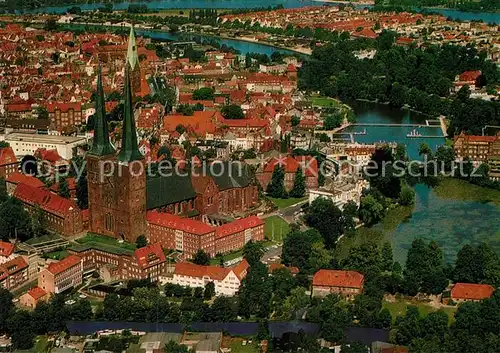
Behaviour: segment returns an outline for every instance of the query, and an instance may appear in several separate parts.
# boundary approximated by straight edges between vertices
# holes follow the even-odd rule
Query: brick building
[[[47,109],[52,126],[57,130],[61,130],[65,128],[79,126],[86,122],[82,109],[82,106],[81,102],[71,103],[61,103],[50,103],[46,105],[46,109]]]
[[[17,256],[11,260],[4,263],[0,265],[0,285],[9,290],[14,289],[24,284],[28,279],[28,264],[22,256]]]
[[[81,258],[75,255],[71,255],[58,262],[49,264],[49,266],[41,271],[38,276],[38,287],[50,294],[55,294],[63,292],[71,288],[74,288],[82,283],[83,273],[83,263]]]
[[[117,247],[104,245],[97,243],[88,243],[71,246],[68,250],[70,254],[76,255],[82,259],[83,267],[83,272],[87,273],[106,268],[106,271],[113,274],[111,279],[144,279],[149,278],[154,281],[158,281],[159,277],[165,275],[168,271],[168,262],[164,254],[160,244],[152,244],[142,248],[132,251]]]
[[[468,159],[472,161],[478,161],[482,162],[486,161],[488,157],[493,156],[500,155],[500,137],[496,136],[482,136],[466,135],[463,133],[455,137],[454,142],[455,157],[459,160],[463,160]]]
[[[20,297],[20,304],[26,307],[33,309],[37,306],[39,302],[48,300],[48,293],[44,290],[37,286],[31,289]]]
[[[271,159],[261,168],[256,172],[256,177],[264,190],[266,189],[272,178],[273,171],[277,165],[281,166],[285,172],[284,182],[286,191],[292,190],[294,185],[295,175],[299,167],[302,168],[306,181],[306,188],[318,188],[318,164],[316,159],[310,156],[300,156],[294,157],[290,156],[275,158],[277,157]]]
[[[18,171],[19,163],[11,147],[0,148],[0,178],[6,179],[12,174]]]
[[[32,214],[39,207],[43,213],[45,225],[50,230],[66,236],[70,236],[75,235],[84,231],[83,213],[73,200],[66,199],[43,188],[34,187],[20,182],[16,187],[13,196],[22,202],[26,209]]]
[[[28,185],[35,188],[44,188],[45,184],[42,181],[35,177],[18,172],[13,172],[15,173],[10,174],[6,181],[6,186],[8,195],[12,196],[17,186],[22,183],[23,184]]]
[[[312,284],[312,293],[313,297],[322,297],[332,293],[335,293],[343,296],[349,299],[353,299],[357,295],[363,292],[364,277],[361,273],[354,271],[331,270],[321,269],[314,274]]]
[[[175,270],[173,275],[171,278],[167,278],[167,282],[194,288],[199,287],[205,287],[209,282],[213,282],[215,286],[215,291],[216,295],[234,296],[239,290],[241,282],[246,275],[249,267],[248,261],[244,260],[237,265],[231,268],[226,268],[215,266],[203,266],[185,262],[177,263],[175,266]]]
[[[160,243],[163,248],[181,251],[183,259],[189,259],[199,250],[203,250],[212,257],[219,253],[221,254],[240,249],[250,240],[259,241],[264,239],[264,222],[256,216],[245,218],[217,227],[212,227],[202,222],[187,218],[182,218],[172,214],[150,211],[147,216],[149,231],[149,241],[152,243]]]

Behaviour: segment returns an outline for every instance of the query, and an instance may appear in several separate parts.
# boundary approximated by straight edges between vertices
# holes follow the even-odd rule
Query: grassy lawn
[[[313,105],[317,106],[326,107],[336,107],[339,105],[337,101],[334,99],[327,97],[312,97],[311,100]]]
[[[272,216],[265,219],[265,226],[264,230],[266,238],[278,242],[282,242],[284,238],[288,233],[290,229],[289,224],[282,218],[278,216]]]
[[[127,243],[127,242],[120,243],[115,239],[110,237],[100,236],[95,234],[89,233],[87,235],[83,237],[76,240],[77,243],[83,244],[91,242],[98,243],[111,246],[118,247],[126,250],[133,251],[136,249],[136,245],[131,243]]]
[[[488,188],[484,188],[476,185],[474,185],[462,180],[453,178],[441,178],[438,186],[434,189],[437,195],[445,199],[472,201],[483,202],[492,202],[500,206],[500,191]]]
[[[298,203],[307,199],[307,197],[302,197],[304,198],[289,198],[285,199],[269,198],[273,203],[275,203],[278,208],[286,208]]]
[[[387,308],[391,313],[393,320],[395,320],[397,316],[405,315],[408,305],[417,306],[422,317],[426,316],[432,312],[437,311],[437,309],[426,303],[415,301],[398,300],[394,302],[383,301],[383,308]],[[444,307],[440,308],[449,316],[450,323],[453,320],[454,314],[457,309],[456,307]]]
[[[48,352],[51,346],[51,342],[49,342],[46,336],[39,336],[35,339],[37,340],[32,350],[34,352],[41,353]]]
[[[232,260],[243,256],[243,250],[240,250],[233,252],[223,255],[223,258],[224,262]],[[214,257],[210,259],[210,264],[219,266],[220,265],[218,257]]]
[[[253,340],[251,344],[247,343],[246,345],[242,345],[243,339],[232,338],[229,344],[228,343],[230,350],[231,348],[231,353],[258,353],[260,350],[257,343],[255,339]]]

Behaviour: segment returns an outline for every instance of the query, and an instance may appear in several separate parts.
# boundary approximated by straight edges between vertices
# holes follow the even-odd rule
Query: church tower
[[[115,236],[115,221],[114,217],[116,206],[115,187],[113,171],[116,151],[110,143],[106,119],[104,93],[102,83],[102,75],[101,68],[99,65],[98,74],[96,100],[96,112],[94,118],[94,134],[93,143],[90,150],[87,154],[87,172],[90,232],[111,236]]]
[[[134,242],[139,235],[147,235],[146,208],[146,167],[145,159],[138,148],[137,136],[134,115],[133,99],[131,79],[131,70],[130,59],[129,57],[125,72],[124,113],[121,149],[116,158],[116,170],[115,177],[117,201],[116,224],[116,236],[129,242]]]
[[[128,45],[127,56],[126,61],[126,65],[130,66],[129,73],[131,82],[132,92],[133,97],[141,93],[141,72],[139,62],[138,47],[137,49],[135,33],[133,26],[130,29]]]

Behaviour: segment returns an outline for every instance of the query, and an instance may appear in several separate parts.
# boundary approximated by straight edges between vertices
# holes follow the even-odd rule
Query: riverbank
[[[466,181],[454,178],[441,178],[438,185],[434,190],[438,196],[444,199],[448,199],[466,201],[473,201],[483,203],[492,203],[500,207],[500,191],[493,189],[481,187],[470,183]]]

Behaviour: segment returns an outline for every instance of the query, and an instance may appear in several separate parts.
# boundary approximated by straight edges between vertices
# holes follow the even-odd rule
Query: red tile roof
[[[272,264],[270,264],[268,268],[268,272],[271,273],[276,270],[279,269],[285,268],[289,270],[291,274],[297,274],[301,271],[298,268],[293,266],[289,267],[286,266],[282,264],[274,263]]]
[[[13,196],[22,201],[32,205],[39,205],[44,210],[58,215],[63,217],[74,210],[80,210],[74,201],[73,201],[52,193],[45,189],[33,187],[23,183],[19,183],[16,188]]]
[[[59,274],[65,271],[70,268],[75,266],[81,263],[81,258],[75,255],[69,255],[69,256],[60,261],[56,263],[51,263],[47,268],[48,271],[55,275]]]
[[[5,148],[0,148],[0,166],[7,165],[15,163],[17,163],[17,159],[11,147],[3,147]]]
[[[76,190],[76,182],[74,177],[73,177],[65,179],[67,180],[68,188],[70,191],[75,190]],[[50,188],[51,191],[55,193],[58,193],[59,189],[59,184],[61,183],[54,183]]]
[[[459,81],[466,82],[475,82],[478,77],[482,75],[481,71],[477,70],[475,71],[466,71],[462,73],[459,77]]]
[[[451,291],[451,298],[454,299],[482,300],[483,299],[490,298],[495,290],[491,285],[483,284],[456,283],[453,287]]]
[[[7,242],[0,241],[0,256],[9,257],[14,251],[15,245],[11,243]]]
[[[45,186],[45,184],[41,181],[35,177],[23,174],[19,172],[13,172],[15,173],[10,174],[8,178],[7,177],[7,182],[12,183],[17,185],[18,184],[22,183],[36,188],[40,188]]]
[[[57,150],[55,149],[48,150],[44,148],[39,148],[34,152],[35,157],[39,158],[39,159],[53,163],[57,162],[63,159],[59,154]]]
[[[22,256],[18,256],[13,259],[1,265],[0,266],[0,281],[15,273],[27,268],[28,266],[27,262],[26,262]]]
[[[210,233],[215,231],[215,229],[199,221],[194,220],[186,218],[182,218],[178,216],[166,213],[154,211],[149,211],[147,214],[147,221],[150,223],[170,228],[181,230],[185,232],[198,235],[202,235]]]
[[[230,271],[230,269],[217,266],[206,266],[198,265],[187,262],[181,262],[176,264],[174,274],[192,277],[200,278],[206,276],[213,280],[223,280],[227,275]]]
[[[362,288],[364,280],[364,276],[360,273],[355,271],[328,270],[323,269],[315,273],[313,277],[313,286],[341,287],[358,288]]]
[[[238,233],[246,230],[247,229],[256,227],[265,223],[257,216],[251,216],[237,220],[230,223],[224,224],[216,228],[216,238],[219,238]]]
[[[31,297],[37,301],[41,298],[48,294],[47,293],[47,292],[41,288],[37,286],[29,290],[28,293]]]
[[[317,175],[318,171],[318,164],[316,159],[312,157],[308,156],[300,156],[295,158],[291,156],[287,156],[285,157],[277,158],[273,158],[267,162],[264,168],[264,172],[268,172],[272,173],[276,165],[281,165],[286,173],[295,173],[301,164],[305,169],[304,176],[313,176]]]
[[[158,242],[157,244],[152,244],[142,248],[135,250],[135,254],[138,265],[143,269],[165,262],[166,260],[165,254],[164,254],[161,246]]]
[[[246,259],[243,259],[240,263],[233,267],[231,269],[236,276],[237,276],[240,281],[245,277],[248,271],[249,265]]]

